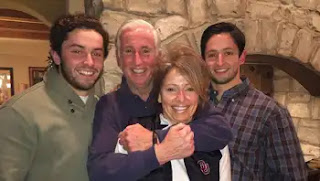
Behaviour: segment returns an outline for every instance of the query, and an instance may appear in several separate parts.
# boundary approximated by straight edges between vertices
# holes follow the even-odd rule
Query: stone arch
[[[250,63],[261,64],[265,64],[270,65],[283,71],[295,79],[313,96],[320,96],[320,84],[316,84],[315,82],[319,82],[320,78],[320,73],[314,70],[313,68],[302,63],[298,60],[290,58],[277,56],[269,55],[256,54],[252,54],[247,56],[247,60],[246,62]]]

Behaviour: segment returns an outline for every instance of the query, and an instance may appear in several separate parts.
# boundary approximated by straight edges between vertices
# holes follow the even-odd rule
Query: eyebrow
[[[143,49],[147,48],[148,49],[152,49],[152,47],[146,46],[145,46],[140,47]]]
[[[214,49],[211,49],[205,53],[213,52],[217,52],[219,50]],[[222,49],[223,51],[228,50],[235,50],[232,48],[229,47]]]
[[[169,84],[164,84],[164,86],[180,86],[180,84],[172,83],[167,83]],[[191,84],[189,83],[185,83],[187,84],[181,84],[185,87],[186,86],[191,86]]]
[[[71,47],[76,47],[84,49],[85,47],[81,45],[77,44],[72,44],[68,47],[73,48]]]
[[[75,47],[83,49],[85,49],[85,47],[81,45],[77,44],[72,44],[68,47],[72,48]],[[103,49],[101,48],[95,48],[92,50],[99,50],[103,51]]]

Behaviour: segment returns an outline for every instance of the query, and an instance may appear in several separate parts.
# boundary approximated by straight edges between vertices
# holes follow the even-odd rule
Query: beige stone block
[[[183,0],[166,0],[166,8],[168,13],[173,14],[186,15],[187,11],[186,12],[186,7],[187,7],[185,3],[187,3]]]
[[[287,77],[289,77],[289,75],[285,72],[280,69],[274,68],[274,78]]]
[[[320,72],[320,46],[319,46],[310,62],[313,67],[318,71]]]
[[[308,104],[304,103],[289,103],[287,106],[288,109],[292,117],[303,118],[310,118],[310,110]]]
[[[127,0],[127,7],[128,11],[141,13],[144,14],[156,14],[162,11],[163,8],[164,10],[164,5],[165,5],[162,1],[162,0]]]
[[[226,16],[239,17],[243,15],[245,11],[245,6],[243,2],[243,0],[215,0],[215,3],[219,16]]]
[[[201,27],[197,28],[193,31],[193,36],[194,36],[197,49],[199,52],[199,54],[201,50],[200,49],[201,41],[201,37],[204,31],[207,27],[211,25],[212,24],[207,24],[203,25]]]
[[[314,9],[316,8],[318,4],[318,0],[293,0],[293,1],[296,6],[308,9]]]
[[[105,93],[109,92],[111,90],[117,85],[121,82],[122,71],[121,70],[118,66],[116,58],[116,55],[115,46],[112,46],[112,47],[107,58],[104,63],[104,71],[102,79],[103,77],[105,87],[104,88]]]
[[[309,31],[305,29],[302,29],[297,32],[297,33],[294,45],[295,49],[293,56],[299,60],[303,63],[308,63],[311,53],[313,45],[312,43],[313,41],[313,34]]]
[[[115,90],[117,86],[121,83],[121,78],[122,74],[118,74],[117,72],[106,72],[108,73],[104,73],[102,79],[103,77],[104,83],[104,92],[105,94],[110,92],[111,91]]]
[[[292,2],[292,0],[279,0],[282,4],[287,5],[291,4]]]
[[[305,143],[302,142],[301,144],[301,148],[304,155],[304,158],[305,162],[309,161],[315,158],[319,158],[320,156],[320,148],[318,144],[318,146],[314,145],[312,145]]]
[[[311,16],[311,25],[314,26],[312,27],[316,29],[316,31],[320,32],[320,17],[319,13],[312,13]]]
[[[278,9],[279,9],[279,5],[274,3],[258,2],[251,1],[248,6],[247,10],[249,13],[251,18],[254,19],[268,19],[272,18],[275,13],[277,13]]]
[[[274,85],[274,91],[277,92],[288,92],[290,89],[290,79],[288,78],[282,78],[278,79],[274,79],[273,83]]]
[[[245,33],[244,31],[246,38],[246,48],[249,54],[250,53],[256,53],[261,51],[261,34],[259,30],[259,21],[253,21],[249,20],[245,22]]]
[[[300,120],[301,119],[292,117],[292,121],[294,125],[296,132],[298,132],[299,128],[300,124],[299,126]]]
[[[104,7],[107,8],[111,6],[113,6],[113,0],[102,0]]]
[[[187,9],[189,16],[190,22],[192,27],[196,27],[199,25],[204,24],[204,23],[209,21],[208,9],[206,0],[187,0]]]
[[[114,11],[108,10],[104,10],[102,14],[101,15],[100,20],[104,28],[108,31],[110,38],[111,41],[114,42],[115,37],[118,30],[121,25],[128,19],[127,15]]]
[[[302,93],[290,92],[292,93],[288,93],[288,97],[287,95],[288,101],[290,103],[295,103],[299,102],[304,103],[309,103],[311,99],[311,98],[310,94]]]
[[[299,10],[290,11],[291,13],[291,22],[301,28],[303,28],[307,26],[310,18],[309,19],[309,14],[308,10],[304,10],[298,9]]]
[[[319,130],[319,137],[320,135],[320,119],[301,119],[300,121],[300,125],[301,127],[312,128],[318,128]]]
[[[316,119],[320,120],[320,98],[316,97],[313,97],[312,104],[312,119]]]
[[[282,93],[274,93],[273,97],[277,102],[283,106],[286,106],[286,94]]]
[[[291,81],[291,90],[294,92],[296,92],[309,93],[297,80],[293,79]]]
[[[270,54],[274,54],[276,50],[278,41],[277,38],[277,34],[275,30],[275,28],[276,30],[278,25],[276,22],[272,22],[265,20],[266,21],[262,21],[261,26],[262,26],[261,30],[262,34],[262,48],[263,52],[270,53]]]
[[[280,38],[279,42],[278,53],[285,56],[290,56],[292,52],[292,46],[297,33],[298,29],[296,26],[289,24],[281,24],[283,25],[279,27],[281,28],[279,32],[280,32]]]
[[[316,146],[320,146],[320,133],[319,131],[320,127],[312,127],[314,128],[308,127],[304,127],[301,125],[302,121],[301,120],[299,129],[298,134],[299,139],[305,143]],[[319,124],[316,126],[320,126],[320,124]]]
[[[182,34],[182,35],[174,37],[172,38],[174,39],[170,39],[169,42],[164,43],[166,44],[165,47],[168,48],[173,47],[177,45],[183,45],[188,46],[192,47],[191,46],[188,36],[186,34]]]
[[[176,15],[172,16],[171,16],[160,19],[159,20],[155,22],[155,27],[158,32],[159,36],[161,40],[165,40],[167,38],[172,35],[180,32],[186,28],[187,28],[188,24],[188,20],[180,16]]]
[[[116,57],[116,49],[114,45],[111,45],[111,50],[110,48],[109,53],[104,63],[104,72],[109,72],[114,71],[122,73],[121,72],[121,71],[119,67],[118,66],[117,60]]]
[[[124,8],[124,1],[120,0],[102,0],[104,7],[105,8],[113,10],[118,10],[116,9],[120,10],[118,9],[123,10]]]

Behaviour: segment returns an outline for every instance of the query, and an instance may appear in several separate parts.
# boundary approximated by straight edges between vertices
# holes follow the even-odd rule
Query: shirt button
[[[76,111],[73,109],[70,110],[72,114],[73,113]]]
[[[71,104],[72,104],[72,102],[69,98],[68,103]]]
[[[232,99],[230,100],[233,102],[236,100]]]

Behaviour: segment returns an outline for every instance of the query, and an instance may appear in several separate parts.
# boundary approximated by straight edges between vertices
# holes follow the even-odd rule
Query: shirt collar
[[[139,96],[133,93],[132,92],[129,87],[127,81],[125,77],[123,75],[121,83],[119,90],[118,90],[121,95],[121,98],[120,99],[124,100],[129,99],[133,97],[139,97]],[[148,98],[146,102],[157,100],[157,96],[155,91],[153,88],[150,93]]]
[[[249,87],[250,83],[249,79],[245,77],[241,77],[242,83],[236,85],[228,90],[225,91],[222,96],[222,99],[226,99],[233,98],[237,96],[242,93],[247,91]],[[214,90],[212,84],[210,86],[210,90],[209,97],[210,95],[210,100],[214,101],[214,103],[217,103],[218,101],[216,97],[217,97],[218,93],[218,91]]]
[[[159,113],[160,121],[160,125],[167,126],[162,129],[166,129],[172,125],[173,124],[169,121],[171,120],[166,119],[163,115],[162,112],[160,115]]]
[[[131,116],[136,117],[149,116],[155,114],[159,108],[158,107],[156,91],[154,90],[151,91],[147,100],[146,101],[142,100],[139,96],[131,92],[131,91],[128,85],[125,77],[122,77],[122,81],[119,89],[117,90],[118,98],[121,104],[125,109]]]

